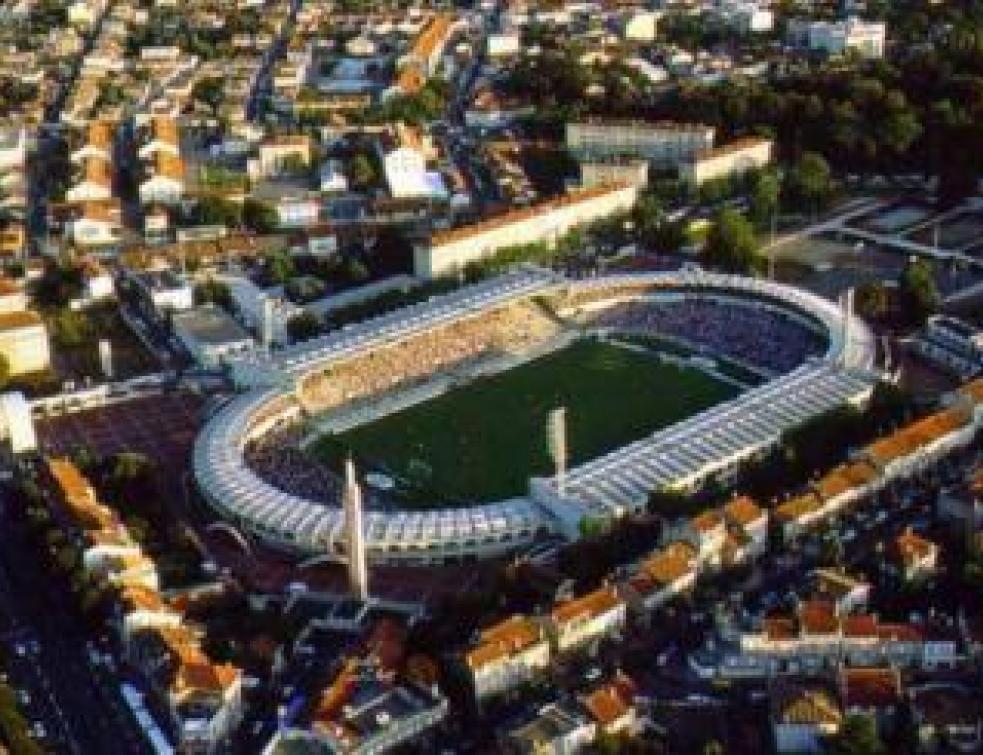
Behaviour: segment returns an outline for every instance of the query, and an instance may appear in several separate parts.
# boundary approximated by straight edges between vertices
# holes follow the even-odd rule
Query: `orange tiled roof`
[[[40,324],[42,321],[41,317],[35,312],[28,310],[18,311],[0,313],[0,331],[16,329]]]
[[[724,506],[723,512],[725,517],[731,524],[742,527],[745,527],[759,519],[762,515],[763,511],[751,497],[743,495],[734,498]]]
[[[957,389],[957,394],[972,401],[975,405],[983,404],[983,377],[979,377],[969,382]]]
[[[901,681],[899,671],[894,668],[844,668],[841,672],[840,679],[844,700],[848,707],[876,708],[897,705],[901,696]]]
[[[666,586],[674,583],[695,569],[696,557],[696,551],[689,544],[681,542],[673,542],[646,560],[642,565],[642,571],[660,586]]]
[[[633,692],[633,686],[628,679],[624,679],[622,683],[616,682],[604,686],[593,691],[584,698],[584,704],[593,719],[604,728],[617,722],[630,712]]]
[[[711,509],[700,514],[690,520],[690,525],[692,529],[701,534],[706,534],[723,525],[723,518],[718,511]]]
[[[873,638],[877,637],[878,631],[878,623],[875,616],[868,614],[863,614],[859,615],[852,615],[845,617],[842,622],[842,630],[845,637],[857,639],[862,638]]]
[[[593,618],[610,612],[623,603],[614,586],[605,586],[579,598],[562,603],[553,609],[552,614],[553,621],[557,624],[564,624],[582,618]]]
[[[414,67],[408,66],[400,70],[395,81],[395,86],[404,94],[414,94],[420,91],[423,87],[426,80],[422,73]]]
[[[786,501],[779,505],[775,510],[775,517],[781,522],[791,522],[817,510],[821,507],[821,502],[815,494],[810,492],[793,498]]]
[[[448,13],[437,13],[429,20],[414,41],[410,53],[421,60],[428,60],[435,50],[447,37],[454,18]]]
[[[555,210],[582,202],[594,199],[622,190],[625,186],[614,184],[583,190],[574,190],[558,197],[543,201],[525,208],[515,209],[498,216],[492,217],[473,224],[434,233],[431,238],[431,245],[437,246],[470,238],[480,234],[512,223],[531,219]]]
[[[112,182],[110,164],[104,159],[97,157],[87,157],[84,163],[84,181],[100,186],[110,187]]]
[[[49,472],[59,487],[62,497],[69,500],[90,501],[95,502],[95,492],[91,485],[75,464],[71,460],[61,457],[48,458],[46,461]]]
[[[967,419],[963,411],[957,408],[951,408],[924,417],[889,435],[867,446],[866,453],[876,463],[882,466],[894,460],[908,455],[955,430],[965,426]]]
[[[175,146],[179,145],[178,127],[173,118],[166,116],[154,116],[151,121],[151,129],[152,139]]]
[[[94,121],[89,123],[87,130],[86,140],[86,144],[102,149],[106,148],[110,145],[112,138],[112,128],[110,124],[104,121]]]
[[[126,585],[120,589],[120,597],[122,601],[132,609],[137,610],[158,611],[168,607],[158,591],[135,585]]]
[[[184,163],[179,157],[163,152],[157,152],[154,157],[154,165],[156,175],[162,176],[179,181],[184,181]]]
[[[796,639],[798,635],[796,620],[786,617],[772,617],[764,620],[763,625],[764,634],[770,641],[784,641]]]
[[[486,629],[481,636],[480,644],[466,655],[466,661],[473,670],[477,670],[500,659],[509,657],[531,646],[542,639],[542,629],[533,619],[517,615]]]
[[[916,533],[909,529],[904,532],[896,538],[895,543],[898,553],[902,560],[906,563],[914,563],[930,557],[937,547],[934,543],[920,536]]]
[[[812,634],[832,634],[838,632],[840,625],[833,602],[820,600],[811,600],[802,604],[799,610],[799,618],[803,631]]]
[[[833,695],[820,686],[805,686],[789,683],[776,684],[772,692],[772,699],[777,719],[783,723],[800,724],[838,725],[842,719],[842,713]]]

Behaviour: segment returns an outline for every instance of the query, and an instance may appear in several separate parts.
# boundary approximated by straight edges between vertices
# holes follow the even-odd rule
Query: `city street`
[[[39,722],[45,731],[44,746],[53,753],[77,755],[100,753],[139,755],[150,752],[137,723],[130,715],[118,691],[118,679],[90,665],[85,642],[91,639],[61,586],[52,583],[21,523],[12,516],[9,492],[4,491],[1,497],[3,526],[0,530],[0,636],[11,659],[8,682],[19,694],[25,715],[32,724]]]

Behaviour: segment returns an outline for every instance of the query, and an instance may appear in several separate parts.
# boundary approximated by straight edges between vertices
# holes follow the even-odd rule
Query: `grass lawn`
[[[364,464],[416,482],[420,494],[411,496],[420,506],[445,504],[450,500],[490,501],[526,493],[529,477],[551,472],[546,446],[545,420],[552,407],[566,406],[571,464],[590,459],[735,395],[736,390],[696,370],[663,364],[651,355],[591,340],[584,340],[501,374],[477,380],[439,397],[339,435],[320,439],[316,451],[333,464],[350,451]]]

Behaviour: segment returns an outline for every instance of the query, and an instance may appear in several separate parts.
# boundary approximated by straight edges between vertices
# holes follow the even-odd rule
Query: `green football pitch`
[[[346,432],[320,439],[315,449],[328,462],[337,463],[341,456],[350,452],[363,467],[385,471],[397,478],[413,480],[415,492],[412,499],[421,507],[464,501],[492,501],[526,493],[530,476],[549,474],[552,468],[547,449],[545,424],[550,410],[561,405],[567,408],[568,445],[571,464],[585,461],[644,436],[736,394],[736,389],[695,369],[660,362],[654,355],[592,340],[580,340],[567,347],[496,375],[477,379],[433,399]]]

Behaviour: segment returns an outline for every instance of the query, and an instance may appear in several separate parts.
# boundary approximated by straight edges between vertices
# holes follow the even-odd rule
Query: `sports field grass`
[[[410,477],[420,484],[419,506],[465,500],[492,501],[526,493],[530,476],[548,474],[552,469],[547,452],[545,423],[550,409],[566,406],[570,463],[588,460],[735,395],[735,389],[693,369],[660,363],[653,355],[591,340],[582,340],[558,351],[494,376],[478,379],[434,399],[318,442],[317,451],[332,462],[349,451],[365,466],[384,470],[397,477]]]

